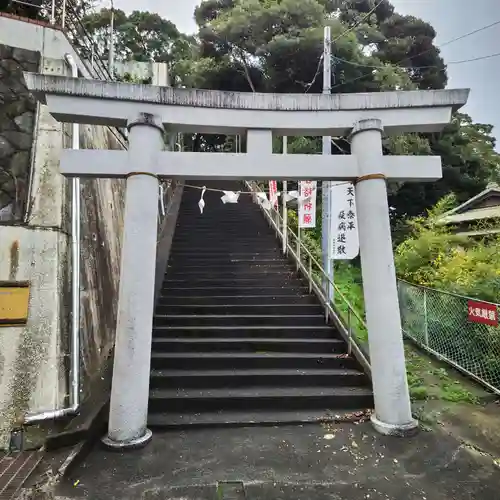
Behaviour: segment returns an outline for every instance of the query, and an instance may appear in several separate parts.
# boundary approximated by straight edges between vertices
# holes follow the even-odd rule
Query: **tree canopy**
[[[194,40],[180,33],[173,22],[164,19],[157,14],[146,12],[134,11],[129,15],[119,9],[114,9],[115,45],[115,56],[117,61],[125,61],[132,60],[142,62],[154,61],[159,62],[164,62],[172,64],[176,61],[191,57],[192,44]],[[111,20],[111,9],[103,9],[98,12],[87,15],[84,19],[84,26],[92,35],[94,41],[99,47],[101,53],[107,56],[109,48],[109,28]]]

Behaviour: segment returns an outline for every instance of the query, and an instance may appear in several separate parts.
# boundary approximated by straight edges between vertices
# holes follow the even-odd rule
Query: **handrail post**
[[[313,293],[312,292],[312,282],[313,278],[312,273],[312,259],[310,255],[309,258],[309,294]]]
[[[348,307],[348,317],[347,321],[348,325],[348,355],[351,355],[352,349],[352,318],[351,309],[352,308]]]
[[[302,228],[298,227],[297,232],[297,245],[296,249],[297,257],[298,262],[300,262],[301,256],[301,229]]]

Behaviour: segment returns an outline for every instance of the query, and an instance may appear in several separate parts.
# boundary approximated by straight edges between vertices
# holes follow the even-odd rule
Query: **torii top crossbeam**
[[[295,136],[300,135],[320,135],[343,136],[348,135],[355,122],[367,118],[377,118],[381,120],[386,134],[397,134],[409,132],[432,132],[441,130],[450,120],[451,112],[463,106],[467,101],[469,90],[396,91],[375,93],[318,95],[314,94],[279,94],[247,93],[164,87],[80,79],[61,76],[24,73],[28,88],[43,102],[49,105],[50,112],[58,121],[124,127],[129,119],[145,112],[155,115],[172,130],[193,132],[237,134],[250,129],[268,129],[279,135]]]

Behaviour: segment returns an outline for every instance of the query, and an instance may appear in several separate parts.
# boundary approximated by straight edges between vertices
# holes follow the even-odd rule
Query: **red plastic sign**
[[[468,302],[468,317],[469,321],[488,325],[493,326],[498,326],[498,311],[497,306],[498,305],[494,304],[470,300]]]
[[[275,208],[278,208],[277,189],[277,181],[273,180],[270,180],[268,184],[269,184],[269,199],[272,203],[274,199],[274,203],[273,203]]]

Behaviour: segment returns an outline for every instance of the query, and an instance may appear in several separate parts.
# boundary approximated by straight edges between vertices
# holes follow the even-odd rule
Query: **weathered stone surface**
[[[12,155],[10,162],[10,171],[16,178],[23,177],[29,165],[30,157],[30,153],[26,151],[18,151]]]
[[[25,194],[29,178],[31,151],[33,140],[36,106],[34,99],[27,90],[24,82],[23,71],[39,71],[39,53],[11,47],[0,45],[0,189],[0,207],[13,206],[12,216],[15,220],[21,217],[26,203]]]
[[[0,168],[2,167],[2,163],[3,163],[1,160],[6,159],[10,157],[14,151],[14,149],[8,140],[0,135]]]
[[[39,60],[39,56],[37,52],[29,51],[20,48],[12,47],[12,59],[17,62],[21,65],[38,65]]]
[[[32,141],[32,134],[27,133],[18,131],[7,131],[3,132],[3,136],[9,141],[16,150],[29,151]]]
[[[34,120],[34,116],[31,111],[27,111],[14,118],[15,123],[19,129],[21,131],[27,134],[32,134],[33,130]]]

